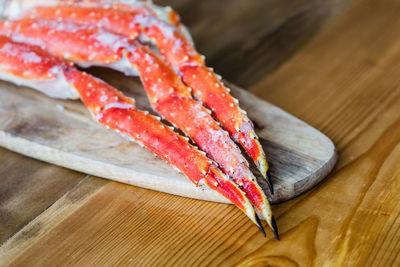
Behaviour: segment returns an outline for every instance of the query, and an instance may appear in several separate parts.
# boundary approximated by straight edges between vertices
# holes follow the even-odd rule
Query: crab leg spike
[[[280,240],[278,230],[274,216],[272,216],[271,221],[271,227],[273,231],[273,233],[276,239],[277,240],[279,241]]]
[[[256,221],[258,225],[259,229],[262,233],[264,236],[265,238],[266,236],[266,234],[264,228],[263,228],[260,220],[257,214],[256,216]]]
[[[28,11],[24,16],[29,17],[36,17],[46,19],[56,19],[61,16],[63,20],[100,26],[104,28],[131,38],[136,38],[143,33],[150,39],[154,40],[159,50],[177,71],[184,83],[193,89],[193,94],[202,101],[205,106],[210,109],[218,120],[229,133],[234,140],[242,145],[257,166],[261,173],[267,180],[271,193],[274,192],[265,154],[256,134],[252,123],[244,111],[239,108],[238,101],[233,98],[218,76],[211,69],[206,67],[203,56],[198,53],[191,42],[176,28],[154,17],[148,12],[143,12],[143,9],[131,7],[132,12],[125,12],[118,9],[109,9],[92,7],[62,6],[55,7],[37,7]]]
[[[107,127],[127,136],[130,140],[140,143],[157,155],[181,171],[196,185],[203,181],[207,185],[228,199],[238,207],[259,227],[256,219],[254,210],[250,202],[242,191],[226,176],[220,171],[216,165],[178,134],[162,123],[155,117],[135,108],[134,100],[125,96],[121,92],[102,81],[78,70],[59,59],[51,56],[41,49],[36,47],[14,42],[4,36],[0,36],[0,79],[32,87],[53,97],[64,98],[75,98],[79,96],[96,120]]]
[[[257,183],[238,147],[234,143],[226,132],[222,130],[205,108],[191,97],[191,92],[169,66],[154,53],[147,48],[136,43],[129,42],[124,38],[100,28],[55,21],[25,19],[18,21],[8,21],[0,24],[0,32],[8,34],[12,37],[25,42],[42,44],[47,50],[56,55],[76,62],[84,66],[95,65],[111,67],[129,74],[138,72],[153,106],[157,111],[187,134],[191,138],[213,159],[220,165],[222,170],[234,180],[236,184],[240,185],[248,198],[252,201],[259,215],[266,220],[271,227],[271,210],[265,194]]]
[[[264,162],[266,163],[262,166],[265,166],[262,168],[267,168],[266,175],[266,179],[269,189],[272,195],[273,193],[274,195],[274,190],[271,176],[269,168],[267,166],[267,162]]]

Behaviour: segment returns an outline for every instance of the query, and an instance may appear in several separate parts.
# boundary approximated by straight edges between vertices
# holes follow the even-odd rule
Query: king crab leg
[[[118,6],[114,8],[94,7],[87,7],[84,3],[92,0],[84,0],[83,5],[75,6],[36,7],[27,11],[24,17],[34,17],[54,20],[59,18],[76,23],[85,23],[91,25],[96,25],[131,38],[143,37],[154,41],[160,52],[176,70],[185,84],[192,88],[195,96],[202,101],[205,106],[212,110],[213,114],[236,142],[242,145],[259,169],[262,175],[266,178],[272,194],[273,190],[270,174],[264,152],[256,134],[252,123],[238,104],[238,100],[229,95],[229,89],[224,86],[219,76],[214,73],[212,69],[206,67],[203,57],[195,49],[192,43],[175,27],[159,19],[146,9],[136,5],[125,7]]]
[[[121,92],[102,81],[76,69],[71,65],[62,60],[51,56],[38,47],[15,42],[4,36],[0,36],[0,75],[1,79],[28,86],[43,92],[53,97],[64,98],[74,98],[79,97],[92,114],[93,118],[110,129],[117,131],[133,141],[141,144],[185,174],[195,185],[203,183],[228,199],[246,214],[259,228],[265,234],[263,229],[248,198],[230,179],[221,172],[216,164],[205,156],[185,139],[146,111],[137,110],[133,99],[124,96]],[[62,89],[58,88],[60,84],[63,84]]]
[[[162,7],[154,4],[150,1],[126,0],[121,0],[117,1],[113,0],[45,0],[47,1],[39,0],[6,0],[3,4],[3,8],[0,3],[0,10],[3,9],[3,14],[0,14],[12,19],[16,18],[23,12],[35,6],[47,6],[70,5],[85,7],[100,7],[117,9],[123,11],[133,11],[151,15],[165,22],[178,28],[185,36],[189,41],[193,43],[192,39],[188,30],[181,22],[179,15],[170,7]]]
[[[84,65],[105,65],[127,73],[139,72],[142,81],[153,106],[159,113],[175,124],[197,143],[209,156],[220,164],[222,169],[233,178],[236,183],[242,188],[255,207],[258,215],[266,220],[276,233],[268,200],[249,169],[245,159],[229,137],[218,125],[202,106],[191,97],[190,90],[182,83],[180,79],[168,65],[155,54],[147,48],[118,35],[95,26],[79,25],[71,23],[33,19],[25,19],[17,21],[8,21],[0,23],[0,33],[11,36],[14,40],[41,45],[51,53],[56,55]]]

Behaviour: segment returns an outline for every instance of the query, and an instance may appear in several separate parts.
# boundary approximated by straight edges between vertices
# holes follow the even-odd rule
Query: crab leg
[[[44,19],[53,19],[62,18],[67,21],[96,25],[131,38],[135,38],[143,35],[155,42],[159,50],[176,70],[185,84],[191,87],[196,98],[200,99],[207,108],[211,109],[214,115],[235,141],[242,145],[259,169],[262,175],[266,178],[272,194],[273,188],[264,151],[254,131],[253,125],[243,110],[239,108],[238,101],[229,94],[229,89],[225,87],[220,78],[211,69],[206,67],[203,57],[194,48],[191,42],[176,28],[155,17],[151,13],[136,6],[131,6],[128,13],[117,8],[111,8],[72,6],[56,6],[54,7],[37,7],[29,10],[24,16],[29,17],[36,17]]]
[[[181,171],[196,185],[202,182],[228,199],[243,211],[263,231],[262,227],[255,215],[254,209],[245,195],[233,182],[218,169],[217,165],[205,156],[184,138],[162,123],[155,117],[143,111],[137,110],[133,99],[124,96],[121,92],[102,81],[76,69],[64,61],[49,55],[40,48],[12,41],[6,37],[0,35],[0,79],[5,80],[35,88],[53,97],[64,98],[73,98],[80,97],[95,119],[102,124],[126,136],[131,140],[145,146],[158,156]]]
[[[176,125],[190,137],[213,159],[220,165],[223,171],[231,176],[234,180],[245,192],[254,205],[258,214],[267,221],[269,225],[273,228],[273,220],[270,207],[267,198],[247,166],[247,162],[227,133],[222,130],[203,106],[192,98],[190,91],[170,67],[154,53],[147,48],[135,42],[130,42],[125,38],[94,26],[90,27],[69,23],[54,21],[25,19],[18,21],[7,21],[0,24],[0,33],[9,35],[14,39],[28,43],[39,44],[55,55],[60,56],[86,66],[91,65],[108,66],[129,74],[138,71],[153,107],[162,115]]]
[[[3,10],[3,14],[0,14],[9,18],[14,19],[18,17],[23,12],[35,6],[47,6],[70,5],[90,7],[98,7],[111,8],[126,11],[133,11],[145,14],[149,14],[161,20],[178,28],[189,41],[193,43],[192,39],[188,30],[181,22],[179,15],[169,6],[163,7],[154,4],[150,1],[124,0],[115,1],[113,0],[45,0],[47,1],[39,0],[7,0],[0,5],[0,11]]]

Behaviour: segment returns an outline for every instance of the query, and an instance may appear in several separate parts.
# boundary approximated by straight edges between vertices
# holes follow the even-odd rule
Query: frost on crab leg
[[[96,120],[110,129],[117,131],[133,141],[141,144],[185,174],[194,184],[204,183],[228,199],[245,213],[260,229],[264,233],[262,226],[255,215],[255,211],[243,191],[219,170],[218,166],[193,146],[184,138],[165,125],[156,118],[144,111],[137,110],[133,99],[124,96],[121,92],[102,81],[76,69],[64,61],[51,56],[38,47],[15,42],[4,36],[0,36],[0,79],[34,88],[50,96],[60,98],[80,98]]]
[[[204,107],[192,98],[189,88],[184,85],[172,69],[161,59],[147,48],[118,35],[94,26],[80,25],[65,22],[29,19],[15,21],[8,21],[0,23],[0,33],[9,35],[14,39],[28,43],[39,44],[52,53],[78,63],[84,66],[94,65],[110,67],[129,74],[138,71],[154,108],[188,135],[200,146],[202,150],[207,152],[209,157],[214,159],[226,173],[230,175],[239,186],[245,191],[247,196],[253,203],[259,215],[267,221],[269,225],[273,228],[273,220],[268,200],[249,169],[248,164],[238,148],[225,132],[221,129]]]
[[[138,8],[131,7],[131,13],[115,9],[98,8],[77,6],[56,6],[54,7],[38,7],[30,9],[24,16],[48,19],[56,19],[60,17],[67,21],[99,26],[131,38],[135,38],[145,35],[146,39],[154,40],[160,52],[176,70],[185,84],[193,88],[193,93],[207,108],[211,109],[214,115],[235,141],[241,144],[257,166],[261,173],[267,180],[271,193],[273,193],[273,186],[265,154],[256,134],[252,123],[243,110],[239,107],[237,99],[233,98],[218,76],[211,69],[206,67],[203,57],[197,52],[192,44],[177,28],[162,21]]]

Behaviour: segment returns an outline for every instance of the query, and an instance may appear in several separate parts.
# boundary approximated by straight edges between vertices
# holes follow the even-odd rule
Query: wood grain
[[[83,104],[78,101],[62,101],[50,98],[27,88],[23,88],[4,82],[0,82],[0,145],[28,156],[82,172],[141,187],[182,196],[205,200],[229,203],[227,199],[205,186],[196,187],[184,176],[146,149],[125,139],[95,122],[88,113]],[[252,121],[256,122],[258,129],[257,133],[268,156],[275,194],[270,196],[266,181],[260,174],[257,178],[271,201],[277,203],[290,199],[306,191],[326,177],[333,167],[337,158],[334,146],[328,138],[311,127],[267,102],[261,100],[231,84],[232,94],[236,96]],[[143,110],[151,110],[142,86],[137,83],[137,79],[130,78],[116,72],[103,70],[100,76],[117,81],[117,88],[129,88],[128,95],[135,98]]]
[[[265,266],[400,266],[400,194],[400,64],[400,23],[398,19],[400,4],[397,0],[374,1],[370,0],[358,0],[351,8],[325,28],[290,60],[251,89],[257,95],[283,108],[327,134],[335,143],[339,151],[340,159],[333,174],[322,184],[305,195],[273,207],[282,236],[280,243],[275,241],[269,231],[266,239],[232,206],[181,198],[112,182],[96,186],[96,190],[78,195],[86,188],[93,188],[96,179],[89,178],[51,207],[0,248],[2,262],[17,265],[51,264],[56,265],[122,264],[127,265],[157,265],[230,266],[234,265]],[[72,195],[77,206],[71,207],[68,195]]]
[[[19,229],[25,226],[26,222],[32,220],[46,208],[56,201],[68,190],[72,189],[86,174],[81,173],[62,168],[32,159],[29,159],[19,154],[0,148],[0,219],[0,243],[2,243]],[[20,161],[19,165],[15,164],[16,158]]]

